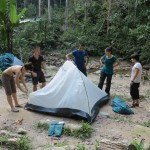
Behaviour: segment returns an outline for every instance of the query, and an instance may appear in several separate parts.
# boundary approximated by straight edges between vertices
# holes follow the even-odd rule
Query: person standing
[[[73,52],[67,54],[66,57],[66,58],[68,61],[71,57],[72,54],[74,57],[74,62],[78,69],[86,76],[87,76],[86,67],[87,66],[89,61],[89,57],[87,53],[84,49],[84,47],[85,47],[83,43],[82,43],[78,46],[80,47],[76,50],[71,51]]]
[[[132,64],[133,62],[133,66],[131,72],[130,87],[130,94],[132,98],[133,102],[131,106],[128,106],[132,108],[133,107],[139,106],[139,89],[141,80],[142,70],[142,66],[140,62],[139,61],[139,55],[135,54],[134,54],[130,56],[131,60]]]
[[[2,77],[2,84],[5,90],[6,96],[7,96],[7,100],[11,108],[11,111],[14,112],[19,112],[19,110],[15,107],[21,107],[23,106],[19,105],[17,98],[16,89],[15,83],[17,86],[22,92],[27,93],[28,91],[28,89],[25,83],[25,82],[24,78],[25,74],[28,70],[31,71],[31,75],[32,73],[32,65],[28,63],[23,66],[17,65],[12,66],[8,68],[4,71],[3,70]],[[24,90],[20,85],[19,79],[21,79],[21,81],[24,87]],[[15,75],[15,79],[14,81],[14,77]],[[13,103],[14,100],[14,105]]]
[[[33,70],[35,74],[36,72],[36,76],[33,76],[31,73],[33,86],[33,91],[36,91],[37,89],[38,82],[42,84],[41,87],[42,89],[46,84],[46,82],[44,74],[42,70],[42,66],[43,68],[46,72],[45,61],[42,55],[40,55],[40,49],[41,48],[37,47],[34,49],[34,53],[33,56],[30,57],[28,61],[28,62],[32,63],[33,67]]]
[[[105,50],[105,55],[103,55],[100,59],[100,64],[104,66],[103,67],[101,71],[100,78],[98,86],[101,90],[103,87],[103,85],[106,78],[106,86],[105,91],[109,96],[110,94],[111,83],[113,72],[113,68],[119,65],[120,63],[120,61],[116,59],[116,58],[112,53],[112,47],[110,46],[111,47],[107,47]]]

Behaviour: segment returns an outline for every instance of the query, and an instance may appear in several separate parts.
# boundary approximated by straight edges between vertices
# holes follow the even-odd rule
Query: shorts
[[[2,76],[2,83],[5,90],[6,95],[9,96],[13,93],[16,93],[16,87],[15,83],[14,78],[13,76],[10,76],[5,73],[3,73]]]
[[[42,71],[37,71],[39,72],[35,72],[37,73],[37,77],[33,77],[32,75],[32,81],[33,85],[37,85],[39,81],[39,83],[45,83],[46,82],[44,74]]]
[[[86,76],[87,76],[86,69],[86,67],[81,67],[83,68],[77,68]]]

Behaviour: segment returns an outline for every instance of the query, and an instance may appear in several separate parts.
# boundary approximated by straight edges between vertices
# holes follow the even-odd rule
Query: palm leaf
[[[24,15],[27,10],[27,8],[24,8],[19,14],[17,17],[17,21],[19,21],[20,18]]]
[[[16,8],[14,4],[11,4],[10,7],[10,20],[12,24],[16,24],[17,20],[17,12]]]

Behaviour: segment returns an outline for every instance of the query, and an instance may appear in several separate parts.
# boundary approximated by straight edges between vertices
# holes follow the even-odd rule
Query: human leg
[[[102,73],[101,71],[100,78],[98,86],[101,90],[103,88],[104,80],[105,82],[106,75],[103,71]]]
[[[41,72],[43,71],[39,72],[39,82],[42,84],[41,87],[42,88],[46,86],[46,82],[45,77],[43,72]]]
[[[110,90],[111,86],[112,75],[111,74],[107,74],[106,85],[105,92],[108,94],[110,94]]]
[[[12,93],[12,96],[14,101],[15,107],[19,107],[19,105],[21,108],[21,104],[20,106],[19,104],[17,98],[17,94],[16,93]]]
[[[33,85],[33,91],[37,91],[37,85]]]
[[[18,109],[17,111],[13,105],[12,96],[12,92],[15,91],[15,85],[13,77],[8,75],[4,73],[2,75],[2,83],[5,90],[6,96],[7,96],[7,100],[10,106],[12,111],[17,112],[18,112]]]
[[[34,77],[32,76],[33,89],[33,91],[37,91],[37,88],[39,77],[37,72],[37,77]]]
[[[46,82],[43,82],[41,86],[41,88],[45,87],[46,86]]]
[[[12,97],[11,95],[7,95],[7,100],[11,108],[11,111],[14,112],[19,112],[19,110],[15,108],[13,104]]]
[[[134,84],[130,85],[130,94],[132,98],[133,102],[131,106],[130,107],[140,106],[139,105],[139,89],[140,83],[132,83]]]
[[[87,76],[86,67],[82,67],[84,68],[77,68],[86,76]]]

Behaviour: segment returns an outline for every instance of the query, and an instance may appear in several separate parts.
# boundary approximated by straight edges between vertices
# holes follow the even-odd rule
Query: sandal
[[[139,107],[139,104],[138,103],[134,103],[131,105],[129,105],[130,108]]]
[[[15,108],[11,109],[12,112],[19,112],[19,110]]]
[[[17,105],[14,107],[23,108],[23,106],[21,105]]]

